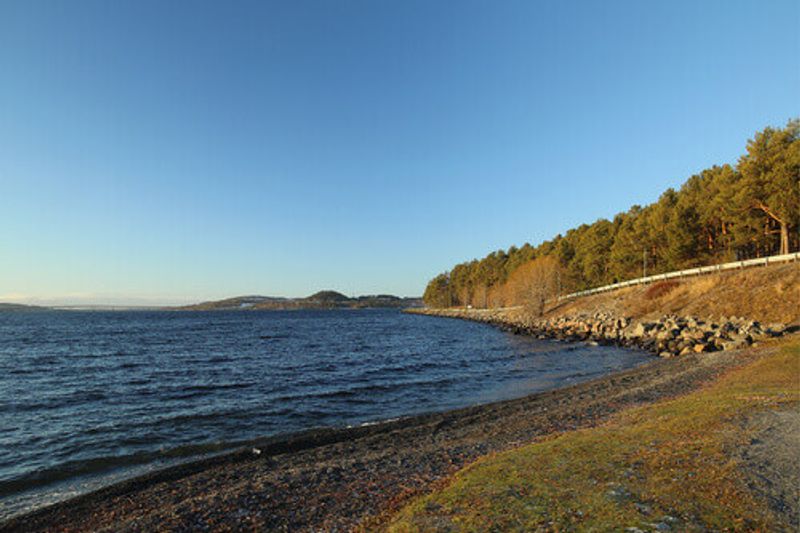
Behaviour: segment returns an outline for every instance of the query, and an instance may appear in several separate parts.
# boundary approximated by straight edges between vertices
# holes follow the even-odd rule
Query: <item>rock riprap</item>
[[[784,324],[765,324],[739,317],[721,317],[716,320],[666,315],[656,320],[637,321],[627,317],[621,317],[610,313],[600,312],[589,315],[565,316],[547,319],[523,318],[511,319],[501,310],[440,309],[417,311],[423,314],[467,319],[488,323],[513,333],[578,342],[591,342],[641,348],[663,357],[673,357],[687,354],[739,349],[744,348],[766,338],[782,336],[788,330]]]

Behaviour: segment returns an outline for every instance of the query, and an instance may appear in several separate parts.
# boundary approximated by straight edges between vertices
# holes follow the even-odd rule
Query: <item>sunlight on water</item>
[[[393,310],[250,312],[57,312],[0,314],[0,497],[3,501],[0,514],[6,516],[94,489],[114,481],[168,465],[240,446],[251,439],[315,427],[357,425],[415,414],[511,398],[588,379],[648,361],[646,354],[619,348],[580,346],[513,336],[482,324],[404,314]]]

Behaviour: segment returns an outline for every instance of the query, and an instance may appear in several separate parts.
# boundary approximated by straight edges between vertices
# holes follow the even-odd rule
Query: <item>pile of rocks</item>
[[[599,312],[592,315],[565,316],[548,319],[517,318],[512,320],[501,310],[478,310],[449,309],[445,310],[419,310],[420,314],[428,314],[486,322],[513,333],[533,335],[538,337],[635,347],[647,350],[664,357],[744,348],[764,338],[781,336],[789,331],[784,324],[763,325],[758,322],[738,317],[722,317],[718,320],[704,320],[697,317],[685,317],[666,315],[657,320],[635,321],[628,317],[620,317],[611,313]]]
[[[608,313],[596,313],[590,316],[562,317],[546,320],[532,320],[522,324],[510,324],[506,322],[497,324],[505,329],[520,333],[526,333],[545,338],[556,338],[573,341],[585,341],[643,348],[664,357],[697,353],[744,348],[761,339],[783,335],[787,330],[783,324],[772,324],[765,326],[758,322],[735,317],[723,317],[717,321],[667,315],[652,321],[634,321],[626,317],[618,317]]]

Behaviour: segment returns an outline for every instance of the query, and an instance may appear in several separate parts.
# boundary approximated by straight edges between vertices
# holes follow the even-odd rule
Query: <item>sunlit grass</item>
[[[746,489],[731,450],[748,442],[750,437],[739,423],[745,415],[761,410],[784,408],[800,400],[800,342],[794,340],[775,353],[734,371],[709,386],[680,398],[625,411],[601,427],[561,434],[533,444],[485,458],[456,474],[447,487],[407,504],[388,526],[391,531],[461,530],[465,531],[620,530],[634,526],[648,531],[659,527],[673,530],[770,530],[774,519],[763,502],[757,500]]]

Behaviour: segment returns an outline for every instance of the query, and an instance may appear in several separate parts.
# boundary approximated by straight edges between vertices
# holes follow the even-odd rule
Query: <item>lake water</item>
[[[579,382],[649,361],[647,354],[622,348],[568,344],[512,335],[483,324],[407,314],[394,310],[338,310],[334,311],[244,312],[46,312],[0,313],[0,519],[178,461],[241,446],[251,439],[316,427],[353,425],[511,398]]]

